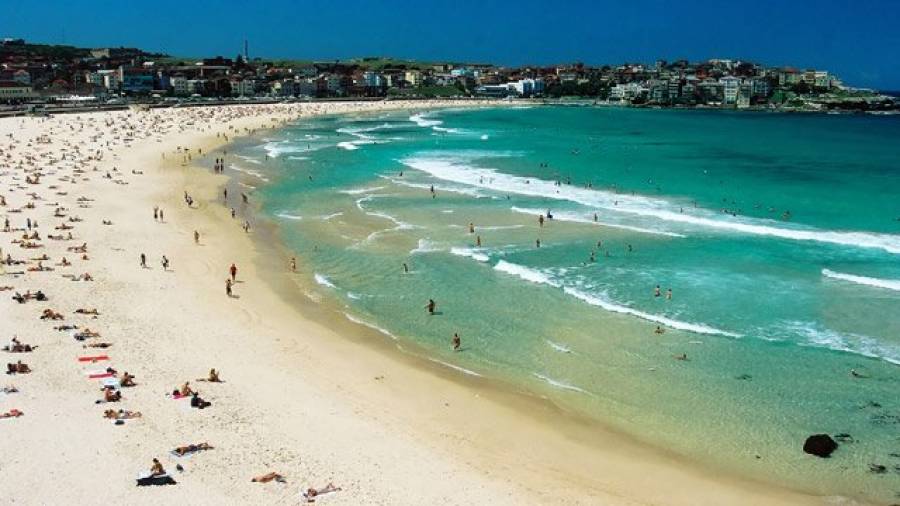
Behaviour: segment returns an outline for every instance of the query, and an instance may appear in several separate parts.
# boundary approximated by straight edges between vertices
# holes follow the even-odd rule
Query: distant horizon
[[[893,20],[900,19],[900,3],[887,0],[872,0],[854,7],[838,0],[826,0],[806,5],[760,0],[752,11],[705,0],[677,7],[665,0],[649,0],[640,6],[574,0],[553,8],[535,0],[521,0],[514,9],[475,0],[437,1],[385,0],[376,7],[363,0],[347,0],[338,6],[315,0],[248,6],[234,0],[220,0],[200,10],[187,12],[182,4],[170,0],[126,8],[109,0],[94,0],[89,7],[51,0],[36,4],[22,0],[7,0],[0,26],[0,35],[39,43],[72,45],[82,47],[133,47],[183,58],[233,57],[242,51],[244,38],[248,39],[250,58],[325,61],[356,59],[377,55],[414,61],[489,63],[505,67],[542,66],[579,62],[594,66],[628,63],[653,64],[657,59],[699,61],[720,58],[748,61],[774,67],[827,70],[850,86],[888,90],[900,90],[900,34],[893,29]]]

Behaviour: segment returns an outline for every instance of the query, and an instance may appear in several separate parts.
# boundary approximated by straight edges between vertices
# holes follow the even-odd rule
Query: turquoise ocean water
[[[346,317],[378,329],[400,345],[413,341],[426,357],[461,373],[509,381],[570,411],[598,419],[640,439],[717,468],[822,494],[854,496],[885,504],[900,499],[900,213],[900,118],[555,107],[521,107],[324,117],[239,141],[229,151],[227,169],[279,227],[285,245],[296,253],[311,284],[342,307]],[[830,460],[816,459],[800,451],[806,435],[821,432],[850,435]],[[449,345],[454,332],[461,336],[462,350],[455,353]],[[424,307],[429,298],[436,300],[438,315],[429,316]],[[871,464],[885,466],[885,473],[871,472]],[[540,227],[538,215],[553,215]]]

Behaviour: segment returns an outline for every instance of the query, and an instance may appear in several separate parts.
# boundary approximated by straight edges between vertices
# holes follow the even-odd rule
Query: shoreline
[[[147,142],[122,154],[114,165],[146,171],[116,196],[95,192],[98,209],[127,225],[123,233],[108,234],[97,224],[84,238],[109,248],[97,257],[113,268],[96,276],[100,287],[110,285],[109,311],[122,329],[109,353],[124,356],[138,376],[141,406],[128,406],[160,420],[159,426],[145,431],[143,419],[122,428],[100,427],[98,411],[85,396],[89,388],[56,407],[76,419],[85,411],[81,429],[112,446],[95,449],[114,463],[105,476],[77,476],[108,488],[111,497],[140,502],[204,495],[204,501],[273,501],[296,495],[297,487],[333,481],[345,489],[327,500],[337,502],[458,503],[488,500],[501,503],[732,504],[816,504],[825,499],[774,486],[721,475],[619,435],[573,419],[546,401],[509,392],[416,357],[402,357],[385,338],[373,339],[377,331],[334,319],[326,304],[316,304],[288,285],[286,262],[270,269],[272,252],[236,228],[218,195],[228,177],[210,174],[208,168],[180,165],[173,155],[160,164],[159,150],[182,144],[208,152],[226,145],[210,124],[190,138],[171,134],[161,143]],[[188,472],[176,487],[136,492],[121,479],[146,466],[151,456],[165,453],[167,432],[207,439],[218,449],[185,462]],[[181,412],[160,395],[183,380],[202,376],[211,365],[222,371],[226,384],[199,387],[214,405],[198,419],[195,412]],[[173,280],[146,278],[163,273],[133,273],[138,249],[173,252]],[[251,486],[248,477],[275,463],[289,479],[289,486]],[[40,344],[57,351],[46,364],[71,377],[71,342]],[[239,265],[237,300],[225,300],[222,285],[230,261]],[[149,208],[162,203],[169,221],[159,234],[148,237]],[[8,467],[32,483],[46,464],[16,460]],[[56,464],[63,477],[97,458],[89,454]],[[29,490],[21,483],[0,487],[4,495],[53,494],[53,489]],[[36,398],[26,417],[6,422],[23,432],[40,412]],[[28,320],[13,315],[11,329],[38,325],[30,312]],[[24,431],[10,450],[18,455],[34,434]],[[182,189],[192,194],[199,206],[188,210],[180,200]],[[242,125],[272,122],[264,115],[237,121]],[[43,387],[30,376],[27,390],[34,395]],[[191,244],[191,229],[201,231],[200,247]],[[108,435],[108,430],[128,431],[122,441]],[[59,415],[42,417],[46,431]],[[26,497],[25,502],[39,502],[53,495]],[[35,339],[44,330],[36,329],[26,337]],[[99,190],[96,179],[84,187]],[[127,259],[114,249],[125,247]],[[425,109],[418,102],[408,108]]]

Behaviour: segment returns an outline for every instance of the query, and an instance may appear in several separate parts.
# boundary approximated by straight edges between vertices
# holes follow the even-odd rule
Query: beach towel
[[[105,378],[101,380],[101,384],[105,387],[111,387],[117,389],[121,388],[120,387],[120,380],[117,378],[112,377],[114,378]]]
[[[89,379],[93,379],[110,378],[114,376],[114,373],[107,372],[105,371],[90,371],[86,373]]]
[[[150,486],[173,485],[178,483],[170,476],[166,474],[165,475],[151,476],[145,473],[138,476],[137,480],[137,486]]]
[[[80,362],[91,362],[104,361],[109,360],[109,355],[97,355],[95,356],[83,356],[76,358]]]

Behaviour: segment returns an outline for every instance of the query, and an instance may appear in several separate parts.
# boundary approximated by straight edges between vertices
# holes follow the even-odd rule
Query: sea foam
[[[661,199],[632,195],[621,195],[613,192],[567,185],[559,185],[555,182],[506,174],[493,169],[473,166],[471,156],[468,160],[460,153],[440,155],[432,153],[405,158],[401,161],[404,165],[443,180],[508,193],[575,202],[589,207],[689,227],[711,229],[723,232],[774,237],[790,240],[821,242],[853,247],[876,248],[895,254],[900,254],[900,235],[869,232],[821,230],[809,227],[786,227],[774,220],[749,218],[730,218],[706,210],[691,208],[682,213],[677,204]]]

